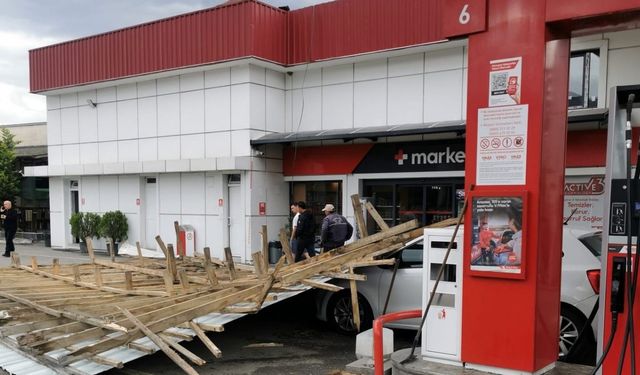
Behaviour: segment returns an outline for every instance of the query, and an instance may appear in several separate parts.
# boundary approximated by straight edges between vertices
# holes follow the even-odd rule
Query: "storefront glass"
[[[415,180],[369,180],[364,182],[363,196],[370,201],[379,212],[387,224],[391,226],[414,219],[418,220],[421,225],[429,225],[456,216],[461,206],[460,200],[464,200],[464,195],[459,193],[463,188],[462,180],[413,179]],[[371,217],[367,217],[367,226],[370,233],[381,230]]]
[[[319,234],[324,213],[320,210],[328,203],[335,205],[337,213],[343,214],[342,199],[342,181],[307,181],[305,182],[291,182],[291,201],[304,201],[313,213],[316,225],[316,233]]]

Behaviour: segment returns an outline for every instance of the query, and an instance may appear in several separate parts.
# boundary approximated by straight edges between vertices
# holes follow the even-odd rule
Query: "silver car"
[[[594,307],[598,297],[600,269],[601,234],[570,228],[565,226],[563,230],[563,249],[561,295],[561,310],[559,346],[559,359],[568,361],[589,364],[595,360],[596,346],[595,334],[597,319],[594,319],[590,327],[586,327],[585,332],[576,347],[570,352]],[[418,241],[392,256],[401,259],[386,312],[421,309],[423,248],[422,242]],[[367,281],[358,282],[360,313],[363,330],[371,327],[373,319],[382,314],[393,274],[393,266],[364,267],[357,272],[367,275]],[[337,280],[333,282],[345,289],[339,292],[318,291],[316,301],[318,318],[329,323],[335,330],[347,334],[355,334],[355,328],[353,322],[349,286],[348,281]],[[419,325],[419,318],[390,323],[385,325],[392,328],[417,329]]]

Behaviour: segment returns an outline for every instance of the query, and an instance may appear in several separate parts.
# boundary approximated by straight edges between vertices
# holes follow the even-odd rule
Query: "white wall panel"
[[[231,68],[231,84],[233,85],[242,83],[246,83],[250,82],[250,68],[248,63],[243,65],[233,66]]]
[[[365,80],[370,80],[375,79],[386,78],[387,74],[387,58],[357,63],[355,64],[354,69],[354,80],[358,81]]]
[[[426,53],[425,58],[425,72],[431,72],[455,69],[463,68],[463,62],[464,58],[463,53],[463,47],[439,50]]]
[[[284,89],[285,87],[285,74],[283,73],[268,69],[266,69],[266,82],[265,82],[267,86],[280,89]]]
[[[74,107],[78,105],[78,98],[77,93],[72,93],[68,94],[64,94],[60,96],[60,104],[61,108],[72,107]]]
[[[86,177],[82,177],[79,183],[80,194],[81,200],[81,210],[84,212],[100,212],[100,177],[96,176],[90,176]],[[84,199],[84,204],[82,204],[82,199]],[[114,202],[114,206],[118,203]]]
[[[110,87],[102,88],[97,90],[97,97],[98,103],[110,102],[116,100],[116,87],[112,86]]]
[[[182,173],[181,192],[181,204],[182,214],[200,214],[204,215],[206,211],[205,206],[205,173]]]
[[[166,94],[175,93],[179,92],[180,86],[179,76],[171,76],[173,77],[162,78],[157,80],[157,95],[161,95]]]
[[[388,76],[392,77],[416,74],[422,73],[424,68],[424,53],[418,53],[420,54],[406,55],[389,58],[388,63]]]
[[[468,85],[468,69],[464,67],[463,72],[463,79],[462,100],[461,108],[462,112],[462,119],[466,120],[467,116],[467,97],[468,89],[467,91]]]
[[[388,124],[391,125],[417,123],[422,123],[423,107],[423,75],[410,76],[393,78],[388,79]]]
[[[253,129],[259,129],[264,130],[266,125],[266,111],[265,104],[266,106],[265,90],[266,90],[265,86],[250,84],[250,103],[249,107],[250,115],[250,127]]]
[[[126,213],[125,215],[127,219],[128,227],[128,237],[127,242],[135,246],[136,241],[142,241],[141,235],[140,220],[140,215],[136,213]]]
[[[47,139],[48,145],[56,145],[61,144],[61,110],[57,109],[47,111]]]
[[[48,146],[48,164],[51,165],[62,165],[62,146],[58,145],[54,146],[49,145],[51,146]]]
[[[62,145],[62,165],[73,165],[80,164],[79,148],[79,144],[73,144],[69,145]]]
[[[170,95],[166,95],[158,96],[157,100],[158,118],[158,136],[173,135],[178,135],[180,132],[180,113],[179,94],[172,94]]]
[[[82,91],[78,93],[78,106],[81,107],[89,107],[93,108],[93,106],[87,102],[90,100],[97,104],[97,91],[95,90],[88,90],[86,91]]]
[[[60,96],[58,95],[47,95],[46,98],[47,110],[59,109],[60,107]]]
[[[61,128],[62,142],[63,144],[78,143],[79,139],[78,116],[78,107],[72,107],[70,108],[63,108],[61,111]]]
[[[250,98],[250,84],[239,84],[231,87],[231,129],[245,129],[250,127],[250,107],[251,103]]]
[[[98,141],[109,141],[117,139],[117,111],[115,102],[111,102],[107,103],[102,103],[97,106],[98,118]]]
[[[310,69],[293,72],[291,76],[287,75],[286,78],[287,89],[296,89],[313,87],[321,85],[322,77],[322,73],[320,68],[316,69]]]
[[[80,164],[95,164],[99,163],[99,154],[97,151],[99,148],[98,143],[84,143],[80,144]]]
[[[285,94],[284,90],[276,89],[267,86],[266,91],[266,131],[285,132]]]
[[[118,157],[117,146],[117,142],[113,141],[114,142],[103,142],[99,143],[99,159],[100,163],[113,163],[117,162]]]
[[[97,114],[97,110],[91,106],[86,105],[78,107],[79,113],[79,142],[96,142],[98,139]]]
[[[179,215],[181,211],[181,179],[180,174],[176,173],[170,174],[161,174],[158,176],[159,202],[159,212],[162,214],[175,214]]]
[[[251,152],[250,140],[251,138],[251,132],[248,130],[240,130],[231,132],[231,156],[250,156]]]
[[[51,246],[55,248],[62,248],[66,247],[65,230],[66,232],[65,223],[65,218],[63,212],[50,212],[51,240]]]
[[[179,94],[180,98],[181,134],[203,133],[205,127],[204,123],[205,119],[204,94],[204,90],[199,90]]]
[[[118,181],[118,195],[119,201],[118,206],[121,211],[125,213],[134,214],[138,212],[139,208],[136,204],[136,199],[140,198],[140,177],[137,175],[131,175],[127,176],[119,176]],[[137,237],[133,242],[140,240]]]
[[[158,160],[176,160],[180,159],[180,138],[178,135],[173,137],[164,137],[158,138]]]
[[[354,92],[354,127],[375,126],[381,126],[386,125],[387,93],[387,79],[380,79],[378,80],[364,81],[355,83]]]
[[[331,66],[323,68],[322,75],[322,85],[328,85],[342,83],[352,82],[354,77],[353,72],[353,64],[344,64],[342,65]]]
[[[226,228],[225,220],[221,217],[217,216],[206,216],[206,246],[210,246],[211,256],[216,257],[220,259],[224,259],[224,228]]]
[[[176,247],[176,239],[174,225],[174,221],[181,222],[181,215],[177,214],[160,214],[159,230],[159,234],[162,238],[166,244],[172,244],[175,253]]]
[[[298,131],[321,130],[321,120],[322,110],[321,101],[322,89],[318,87],[301,90],[294,90],[292,93],[292,104],[293,108],[292,117],[292,131]],[[304,90],[304,111],[302,111],[303,95],[302,96]],[[300,122],[301,111],[302,113],[302,121]]]
[[[217,69],[206,71],[204,76],[205,82],[205,87],[207,88],[212,87],[216,87],[230,85],[230,68],[220,68],[222,69]]]
[[[353,128],[353,82],[346,84],[341,84],[326,86],[323,87],[322,102],[322,129],[338,129]]]
[[[133,140],[119,141],[118,144],[118,161],[123,162],[138,161],[138,140],[134,139]]]
[[[100,176],[100,212],[114,211],[118,209],[119,200],[118,195],[118,176]]]
[[[156,80],[149,80],[147,81],[139,82],[137,83],[137,87],[138,97],[140,98],[144,97],[155,96],[157,95],[156,88]]]
[[[116,96],[118,101],[133,99],[137,97],[137,87],[135,83],[130,83],[132,84],[126,84],[117,86],[116,89]]]
[[[624,48],[633,47],[640,45],[640,29],[631,29],[617,32],[607,33],[604,34],[604,38],[609,40],[609,48],[612,49]]]
[[[134,100],[118,101],[117,103],[118,121],[117,119],[118,133],[118,139],[121,140],[138,138],[138,119],[137,100],[133,99]]]
[[[223,207],[218,204],[220,199],[225,199],[225,195],[223,192],[224,189],[223,184],[223,175],[219,173],[212,176],[205,176],[205,206],[207,215],[223,215]]]
[[[180,223],[182,225],[190,225],[194,228],[196,241],[195,248],[196,253],[200,255],[204,254],[203,249],[206,245],[206,220],[205,215],[182,215]]]
[[[61,177],[49,177],[49,192],[50,212],[60,212],[64,211],[63,180]]]
[[[463,74],[462,69],[458,69],[425,74],[424,122],[429,122],[453,120],[458,120],[462,119],[462,88]]]
[[[204,72],[195,72],[193,73],[184,74],[180,76],[180,91],[185,92],[183,91],[188,91],[202,89],[204,88]]]
[[[609,94],[610,88],[617,85],[640,84],[640,70],[637,63],[640,59],[640,47],[615,50],[610,50],[608,56],[608,70],[607,93],[607,97]]]
[[[158,147],[158,138],[149,138],[147,139],[142,139],[138,140],[139,154],[139,161],[150,161],[159,160],[158,155],[157,147]]]
[[[138,113],[139,133],[139,137],[153,137],[157,136],[157,97],[150,97],[148,98],[143,98],[138,100]]]
[[[282,215],[289,216],[289,202],[290,198],[289,191],[289,186],[288,182],[284,181],[284,178],[281,173],[265,173],[265,183],[267,190],[267,209],[268,215]],[[279,230],[280,226],[276,228]]]
[[[231,88],[227,85],[226,87],[222,87],[205,90],[205,128],[207,132],[212,131],[229,130],[231,126]]]
[[[251,83],[255,83],[261,85],[265,85],[266,83],[266,68],[251,64],[249,66],[249,80]]]
[[[292,131],[293,125],[293,121],[292,100],[293,92],[289,90],[285,91],[285,132],[289,132]]]
[[[227,157],[231,155],[231,132],[218,132],[216,133],[209,133],[205,134],[205,155],[207,158],[218,157]]]
[[[184,135],[180,137],[181,146],[180,147],[181,155],[181,159],[200,159],[205,157],[205,139],[202,134],[194,134],[192,135]]]

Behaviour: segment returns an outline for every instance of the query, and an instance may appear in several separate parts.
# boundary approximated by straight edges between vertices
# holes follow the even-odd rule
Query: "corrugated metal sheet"
[[[36,92],[150,73],[253,56],[285,65],[290,65],[429,43],[442,39],[440,12],[442,0],[339,0],[288,12],[251,0],[245,0],[208,9],[30,51],[30,75],[31,91]]]
[[[148,73],[253,56],[280,62],[286,61],[286,28],[287,12],[255,1],[247,0],[161,20],[124,29],[41,48],[30,51],[30,83],[32,93],[46,90],[114,79]]]
[[[440,31],[440,0],[339,0],[289,12],[289,31],[290,37],[288,65],[297,64],[346,56],[428,43],[442,39]]]

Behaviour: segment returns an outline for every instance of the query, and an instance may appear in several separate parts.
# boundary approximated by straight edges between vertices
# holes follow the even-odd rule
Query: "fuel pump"
[[[637,252],[640,236],[640,154],[633,155],[632,150],[640,150],[638,146],[640,139],[632,139],[632,115],[634,108],[640,106],[640,85],[612,87],[610,93],[605,184],[605,193],[608,200],[605,209],[602,244],[601,297],[605,300],[600,304],[598,338],[599,343],[597,364],[594,372],[606,375],[623,374],[635,374],[637,369],[637,355],[636,348],[640,343],[635,331],[634,322],[640,319],[640,295],[636,291],[638,269]],[[636,171],[632,177],[632,163]]]

